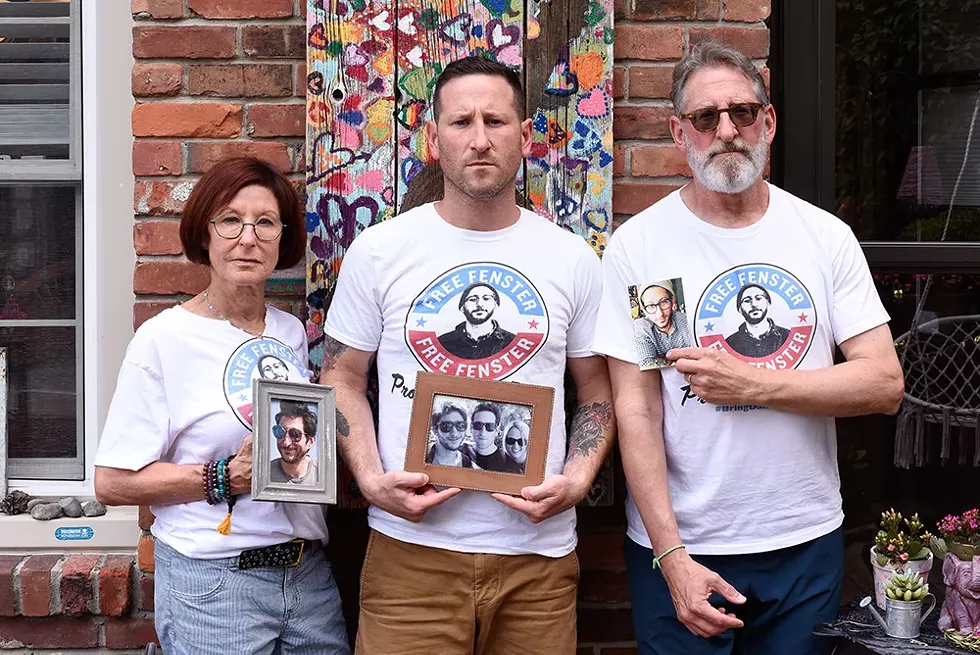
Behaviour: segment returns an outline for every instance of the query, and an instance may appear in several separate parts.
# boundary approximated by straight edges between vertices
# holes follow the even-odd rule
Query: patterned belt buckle
[[[305,541],[301,539],[296,539],[291,541],[266,547],[242,551],[238,558],[238,569],[243,570],[261,567],[295,567],[300,564],[305,547]]]

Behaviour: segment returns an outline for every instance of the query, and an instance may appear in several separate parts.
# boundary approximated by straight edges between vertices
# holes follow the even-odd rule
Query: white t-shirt
[[[835,345],[890,320],[876,292],[864,255],[849,227],[835,217],[771,185],[770,200],[765,216],[751,226],[739,229],[721,229],[699,219],[685,206],[678,190],[629,220],[615,232],[603,256],[604,291],[593,349],[624,361],[637,362],[628,286],[681,277],[687,315],[697,346],[722,348],[759,367],[777,369],[816,369],[832,366]],[[661,370],[664,431],[671,498],[682,540],[694,554],[741,554],[770,551],[806,542],[835,530],[843,520],[837,465],[835,419],[797,415],[752,405],[718,406],[703,403],[691,393],[682,375],[673,367]],[[765,336],[746,342],[744,315],[738,311],[738,292],[747,284],[746,294],[770,298],[765,316],[746,310],[757,326],[773,322]],[[651,544],[632,496],[627,498],[628,536],[647,548]],[[741,355],[727,342],[731,339],[751,356]]]
[[[599,259],[583,239],[524,209],[517,223],[503,230],[486,232],[462,230],[444,221],[429,203],[362,232],[346,254],[325,325],[326,334],[352,347],[377,353],[380,394],[378,444],[384,471],[403,470],[416,376],[419,370],[554,387],[555,397],[546,470],[548,475],[562,472],[566,453],[563,382],[567,357],[590,357],[594,323],[602,290]],[[461,552],[563,556],[574,550],[576,541],[574,509],[537,524],[482,492],[466,491],[429,511],[418,525],[371,506],[369,513],[370,527],[399,540]],[[463,291],[474,281],[494,287],[500,301],[490,318],[497,323],[489,341],[467,343],[461,332],[466,323],[459,307]]]
[[[127,349],[96,456],[95,465],[137,471],[151,463],[200,464],[234,455],[252,428],[252,379],[259,376],[259,361],[274,356],[283,366],[274,366],[281,376],[286,371],[290,381],[308,381],[312,373],[307,368],[307,339],[301,321],[286,313],[268,306],[264,337],[256,338],[226,322],[202,317],[178,306],[165,310],[139,327]],[[231,557],[245,549],[263,547],[297,538],[326,540],[327,534],[321,505],[252,501],[248,493],[238,496],[233,512],[231,535],[223,536],[216,529],[228,512],[225,502],[212,506],[205,501],[150,507],[156,518],[152,528],[153,535],[185,556],[204,559]]]

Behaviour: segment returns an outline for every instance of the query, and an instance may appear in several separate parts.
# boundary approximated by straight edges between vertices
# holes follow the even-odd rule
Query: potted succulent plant
[[[932,611],[936,603],[935,597],[929,593],[929,587],[918,573],[908,571],[904,573],[894,573],[885,584],[886,605],[884,618],[873,606],[869,608],[872,615],[881,625],[887,635],[906,639],[918,637],[920,630],[920,625]],[[929,599],[929,606],[923,614],[922,606],[925,599]],[[862,606],[869,606],[871,600],[869,596],[862,601]]]
[[[961,647],[980,652],[980,510],[973,508],[958,516],[948,515],[938,524],[939,537],[933,540],[937,557],[943,556],[943,575],[946,591],[938,625],[948,640]]]
[[[902,514],[892,509],[882,513],[880,529],[875,538],[875,544],[871,549],[871,563],[873,568],[876,606],[884,610],[886,602],[885,585],[894,573],[914,572],[927,579],[933,563],[933,554],[929,547],[933,535],[924,529],[917,513],[910,518],[903,518]]]

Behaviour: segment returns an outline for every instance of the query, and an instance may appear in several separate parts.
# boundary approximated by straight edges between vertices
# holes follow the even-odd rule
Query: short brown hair
[[[686,86],[689,79],[694,73],[702,69],[724,67],[740,72],[752,83],[758,102],[766,106],[770,103],[765,84],[759,71],[750,58],[734,48],[712,40],[705,40],[692,47],[690,53],[673,68],[671,97],[675,114],[679,116],[686,111]]]
[[[505,80],[514,92],[514,108],[519,118],[523,120],[526,112],[525,106],[526,98],[520,77],[515,70],[506,65],[481,56],[474,55],[453,61],[443,69],[437,80],[433,94],[433,116],[437,122],[440,112],[440,97],[442,89],[448,82],[461,77],[473,75],[483,75],[499,77]]]
[[[275,196],[284,228],[279,242],[279,255],[276,266],[277,270],[292,268],[304,258],[306,249],[306,237],[305,222],[298,194],[285,176],[266,162],[250,157],[234,157],[217,161],[196,183],[184,207],[180,225],[180,237],[185,255],[192,262],[205,265],[211,265],[207,246],[210,236],[208,228],[209,223],[220,210],[226,207],[240,190],[248,186],[256,185],[266,188]]]

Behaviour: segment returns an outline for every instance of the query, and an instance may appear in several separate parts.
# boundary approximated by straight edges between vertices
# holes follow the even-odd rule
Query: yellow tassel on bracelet
[[[217,528],[217,532],[225,536],[229,535],[231,531],[231,512],[229,512],[224,519]]]

